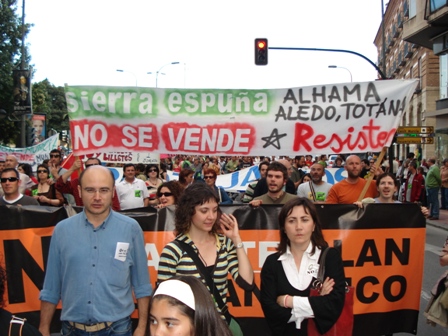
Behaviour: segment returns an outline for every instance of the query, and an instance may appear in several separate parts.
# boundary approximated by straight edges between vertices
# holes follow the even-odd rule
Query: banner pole
[[[365,195],[374,177],[374,174],[369,174],[369,176],[360,195],[358,199],[358,202],[361,202]],[[378,157],[374,165],[375,165],[376,169],[378,169],[379,165],[380,165],[384,156],[387,151],[388,147],[383,147],[383,148]]]

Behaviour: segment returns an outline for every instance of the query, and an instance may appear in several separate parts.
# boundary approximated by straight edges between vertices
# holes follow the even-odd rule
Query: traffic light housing
[[[255,41],[255,64],[258,65],[267,65],[268,63],[268,40],[265,38],[256,38]]]
[[[34,146],[35,144],[35,130],[32,126],[28,125],[27,124],[26,131],[26,146],[29,147]]]

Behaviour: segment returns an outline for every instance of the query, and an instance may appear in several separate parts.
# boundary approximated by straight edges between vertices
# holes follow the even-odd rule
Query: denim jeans
[[[427,188],[428,204],[430,207],[430,216],[433,217],[438,218],[439,216],[439,198],[438,200],[439,188],[437,187],[435,188]]]
[[[126,336],[132,336],[132,325],[130,317],[127,317],[114,322],[111,326],[101,330],[100,331],[90,332],[75,328],[75,327],[70,325],[68,321],[62,321],[62,326],[61,335],[64,336],[111,336],[115,335]]]

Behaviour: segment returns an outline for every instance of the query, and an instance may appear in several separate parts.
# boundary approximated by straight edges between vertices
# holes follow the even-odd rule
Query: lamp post
[[[132,72],[120,69],[115,70],[118,72],[124,73],[125,72],[132,74],[135,78],[135,84],[136,88],[138,86],[137,81],[137,76]]]
[[[352,78],[352,74],[350,70],[347,68],[334,65],[329,65],[328,68],[339,68],[344,69],[348,71],[350,75],[350,82],[353,82]]]
[[[178,62],[171,62],[169,63],[168,63],[159,68],[159,70],[155,73],[156,75],[156,86],[155,86],[157,89],[158,85],[158,76],[160,72],[161,74],[161,70],[165,67],[169,65],[175,65],[180,63]],[[148,74],[152,74],[152,72],[148,72]],[[162,74],[164,74],[163,72]]]

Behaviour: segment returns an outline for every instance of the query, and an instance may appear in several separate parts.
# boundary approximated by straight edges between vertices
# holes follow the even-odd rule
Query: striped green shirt
[[[252,285],[250,285],[239,276],[238,267],[238,260],[235,246],[231,240],[223,235],[216,235],[218,256],[212,276],[215,284],[221,295],[223,302],[226,303],[226,298],[228,293],[227,274],[230,273],[233,278],[241,288],[249,290],[252,290]],[[158,281],[166,280],[174,276],[179,275],[194,276],[200,279],[206,286],[206,282],[197,268],[193,260],[173,241],[165,246],[160,257],[158,269]],[[187,234],[181,234],[176,239],[190,244],[197,253],[197,248]],[[209,292],[212,293],[213,289],[208,288]],[[222,312],[221,311],[217,305],[218,312]]]

